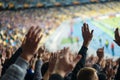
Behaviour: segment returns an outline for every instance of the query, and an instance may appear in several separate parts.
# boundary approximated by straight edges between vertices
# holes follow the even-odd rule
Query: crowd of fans
[[[99,48],[96,52],[97,56],[93,56],[87,57],[87,53],[88,47],[92,39],[93,35],[93,30],[91,31],[90,32],[88,24],[84,23],[82,29],[83,44],[78,54],[75,54],[70,51],[69,48],[65,48],[59,51],[51,53],[52,52],[47,51],[44,45],[40,47],[39,43],[42,42],[41,39],[46,37],[46,35],[48,35],[54,30],[65,20],[69,20],[76,17],[81,17],[82,19],[90,17],[95,17],[100,15],[104,15],[110,13],[119,12],[120,3],[112,2],[108,3],[110,4],[90,4],[92,5],[79,6],[75,7],[75,6],[63,8],[59,8],[41,9],[33,9],[21,11],[6,11],[0,12],[0,64],[0,73],[1,77],[0,80],[53,80],[64,80],[62,79],[69,80],[120,80],[120,59],[119,59],[115,61],[112,59],[104,59],[104,48]],[[115,34],[115,41],[120,47],[120,36],[117,28]],[[31,25],[37,26],[41,26],[39,27],[32,27],[30,28]],[[99,11],[98,8],[103,8]]]
[[[87,53],[88,47],[93,37],[93,30],[90,31],[87,23],[84,23],[82,29],[83,44],[78,54],[72,54],[69,48],[65,48],[56,52],[49,53],[45,48],[44,46],[39,46],[40,40],[41,42],[42,37],[45,37],[40,33],[42,32],[40,27],[31,27],[25,37],[23,41],[21,46],[19,48],[14,54],[9,51],[7,51],[6,50],[7,54],[4,62],[1,58],[1,76],[0,80],[114,80],[119,80],[120,78],[120,59],[114,61],[111,59],[104,59],[104,47],[102,48],[100,48],[96,51],[97,57],[91,56],[92,57],[87,57]],[[115,40],[114,40],[119,47],[120,45],[120,37],[118,27],[115,31]]]
[[[120,3],[118,2],[110,2],[108,3],[90,4],[86,4],[82,6],[73,6],[67,7],[43,9],[31,9],[27,10],[13,11],[1,11],[0,14],[0,44],[6,47],[13,48],[14,52],[17,49],[23,39],[23,35],[25,35],[26,31],[30,28],[28,27],[32,25],[36,26],[40,26],[42,28],[42,32],[45,33],[46,36],[54,32],[55,29],[63,22],[67,20],[70,20],[74,18],[79,17],[84,20],[84,19],[92,17],[94,17],[107,14],[114,13],[118,13],[120,9]]]

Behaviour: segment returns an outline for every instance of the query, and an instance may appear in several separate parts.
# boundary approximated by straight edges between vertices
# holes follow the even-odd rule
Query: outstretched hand
[[[84,23],[82,29],[82,36],[84,41],[83,44],[85,47],[88,47],[89,44],[92,39],[93,35],[93,30],[91,31],[90,32],[88,24]]]
[[[120,36],[118,28],[117,27],[114,33],[115,40],[114,40],[120,47]]]
[[[49,60],[49,68],[48,69],[50,74],[53,73],[56,63],[58,56],[58,54],[56,53],[52,53]]]
[[[58,57],[58,62],[56,63],[55,72],[55,73],[60,74],[63,78],[68,72],[72,71],[72,70],[80,59],[81,59],[82,56],[81,55],[77,55],[74,59],[70,59],[70,54],[69,56],[68,48],[63,48],[65,49],[61,52],[64,52],[59,55],[62,55]]]
[[[22,53],[21,57],[28,61],[30,61],[30,60],[36,52],[38,48],[39,43],[42,37],[42,35],[40,35],[41,31],[42,30],[38,27],[34,28],[35,27],[31,27],[27,34],[25,38],[24,43],[22,46],[23,53]]]
[[[42,59],[42,55],[44,54],[45,50],[43,47],[40,47],[38,50],[38,59]]]

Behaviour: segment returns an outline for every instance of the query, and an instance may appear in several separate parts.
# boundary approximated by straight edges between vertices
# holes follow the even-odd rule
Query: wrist
[[[89,43],[90,42],[84,41],[83,44],[83,46],[88,47]]]
[[[28,62],[31,60],[32,56],[33,55],[25,55],[24,53],[20,55],[22,56],[21,57],[27,61]]]

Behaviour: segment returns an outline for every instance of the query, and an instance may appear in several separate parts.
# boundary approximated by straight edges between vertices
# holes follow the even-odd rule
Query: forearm
[[[77,74],[79,70],[85,66],[86,54],[87,56],[86,52],[87,53],[88,48],[83,45],[78,54],[81,55],[82,55],[82,57],[80,61],[79,61],[75,67],[72,72],[72,79],[74,79]]]
[[[83,67],[85,65],[86,55],[87,57],[87,52],[88,48],[87,47],[83,45],[78,54],[83,56],[82,57],[81,60],[77,63],[82,64]]]
[[[27,61],[20,57],[19,57],[15,63],[16,64],[11,65],[6,72],[2,77],[1,80],[24,80],[24,79],[26,72],[27,69],[29,64],[28,65]]]
[[[2,75],[4,75],[4,74],[11,64],[14,64],[17,59],[21,54],[22,52],[22,48],[19,48],[9,60],[9,61],[6,62],[3,67],[2,71]]]
[[[48,80],[50,76],[49,71],[47,71],[43,77],[43,80]]]
[[[42,78],[41,68],[43,63],[42,60],[37,60],[35,65],[35,69],[34,78],[33,80],[41,80]]]

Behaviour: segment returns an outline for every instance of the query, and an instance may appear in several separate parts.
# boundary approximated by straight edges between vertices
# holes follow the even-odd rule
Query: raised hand
[[[44,76],[43,77],[44,80],[48,80],[51,74],[54,73],[55,68],[58,57],[59,53],[58,52],[56,53],[51,53],[51,55],[49,59],[49,64],[48,69]]]
[[[22,46],[23,53],[22,53],[21,57],[28,61],[30,61],[30,60],[36,52],[38,48],[39,43],[42,37],[42,35],[40,35],[41,31],[42,30],[38,27],[34,28],[35,27],[31,27],[27,34],[25,38],[24,44]]]
[[[58,56],[58,54],[54,53],[52,53],[49,60],[49,66],[48,70],[50,74],[53,73],[56,63]]]
[[[91,31],[90,32],[88,24],[84,23],[82,28],[82,32],[83,40],[84,40],[83,45],[86,47],[88,47],[89,44],[92,39],[93,35],[93,30]]]
[[[114,75],[115,72],[114,71],[112,68],[108,68],[106,72],[107,78],[107,80],[111,80]]]
[[[120,36],[118,28],[117,27],[114,33],[115,40],[114,40],[120,47]]]
[[[55,73],[59,74],[63,77],[68,73],[71,71],[72,71],[72,70],[80,59],[81,59],[82,56],[81,55],[77,55],[74,59],[70,59],[70,54],[69,56],[68,48],[63,48],[65,49],[61,52],[64,52],[59,54],[62,55],[58,57],[58,61],[55,68]]]
[[[42,55],[44,54],[45,50],[45,48],[44,50],[41,46],[38,50],[38,59],[42,59]]]

